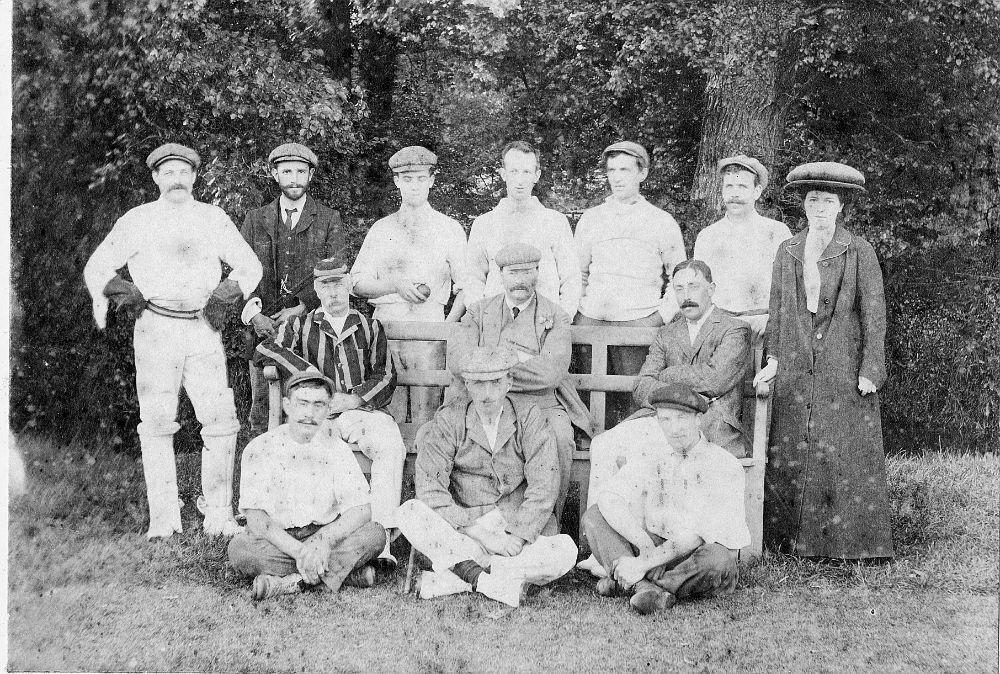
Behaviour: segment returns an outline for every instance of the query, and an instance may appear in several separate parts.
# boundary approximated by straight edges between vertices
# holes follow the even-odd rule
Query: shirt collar
[[[701,318],[694,322],[687,320],[686,321],[689,326],[693,326],[697,327],[699,331],[704,324],[713,312],[715,307],[713,303],[709,308],[702,316]]]
[[[512,305],[508,295],[504,292],[504,302],[508,309],[512,311],[515,307],[521,312],[528,308],[529,306],[536,297],[536,293],[533,293],[529,299],[524,302],[517,305]]]
[[[286,210],[293,209],[297,209],[297,214],[301,215],[304,209],[305,203],[308,195],[304,193],[301,198],[296,201],[291,201],[282,193],[279,198],[279,207],[283,216]]]

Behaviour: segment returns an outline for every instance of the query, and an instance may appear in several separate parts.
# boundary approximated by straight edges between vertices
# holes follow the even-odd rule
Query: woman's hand
[[[858,388],[862,396],[876,392],[876,387],[870,380],[863,376],[859,376],[858,381]]]
[[[769,358],[767,364],[754,376],[753,385],[755,388],[759,383],[772,381],[776,375],[778,363],[777,359],[773,358]]]

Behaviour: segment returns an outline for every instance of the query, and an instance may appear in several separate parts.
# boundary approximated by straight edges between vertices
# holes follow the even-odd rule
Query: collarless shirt
[[[720,447],[710,442],[702,435],[686,456],[671,448],[655,417],[635,421],[649,427],[648,437],[659,446],[644,457],[631,460],[602,489],[602,493],[613,493],[625,501],[632,513],[647,532],[669,539],[678,531],[689,531],[698,535],[707,543],[718,543],[730,549],[739,549],[751,543],[751,537],[746,523],[744,499],[745,477],[740,461]]]
[[[345,313],[343,316],[333,316],[328,313],[324,312],[324,320],[334,331],[337,335],[341,335],[344,330],[344,326],[349,315]]]
[[[135,285],[146,299],[166,308],[188,311],[202,309],[221,279],[223,261],[232,268],[228,278],[237,282],[245,299],[255,289],[263,274],[261,263],[222,208],[191,199],[178,206],[162,199],[132,208],[119,219],[88,261],[84,271],[84,278],[93,300],[94,317],[100,327],[104,328],[108,302],[102,290],[120,268],[127,265]]]
[[[577,227],[576,240],[580,257],[583,291],[579,312],[593,320],[626,321],[641,319],[659,311],[665,323],[670,321],[678,310],[673,290],[664,291],[664,275],[668,285],[674,266],[687,258],[679,226],[671,215],[649,203],[640,195],[634,203],[624,204],[611,197],[601,204],[584,212]]]
[[[490,446],[491,451],[496,451],[497,439],[501,418],[503,415],[503,406],[500,411],[492,421],[484,421],[481,415],[476,412],[476,417],[481,423]]]
[[[456,293],[466,286],[466,239],[464,231],[457,221],[435,210],[427,203],[413,212],[413,220],[405,222],[398,212],[377,221],[367,233],[351,271],[354,283],[367,280],[405,278],[427,285],[432,290],[427,302],[444,306],[449,301],[453,286]],[[372,305],[407,303],[396,293],[392,293],[368,300]]]
[[[313,524],[326,525],[351,508],[370,503],[369,487],[351,450],[343,440],[331,433],[329,425],[323,425],[308,443],[294,441],[285,424],[256,438],[247,445],[242,457],[239,508],[241,512],[252,509],[263,510],[280,526],[285,529]]]
[[[764,217],[755,211],[746,222],[736,223],[727,216],[707,227],[699,233],[694,246],[694,259],[702,260],[711,268],[716,288],[713,297],[713,304],[732,312],[741,312],[768,308],[770,293],[772,267],[780,245],[791,237],[790,229],[781,222]]]

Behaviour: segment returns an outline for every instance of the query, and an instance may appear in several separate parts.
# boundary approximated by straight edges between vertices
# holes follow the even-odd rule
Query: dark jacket
[[[279,199],[247,213],[240,231],[261,262],[264,275],[253,296],[261,298],[264,313],[268,315],[286,307],[295,306],[300,301],[311,311],[320,305],[312,284],[312,271],[316,262],[329,256],[344,245],[340,214],[307,195],[302,213],[293,230],[289,231],[284,222],[284,214],[279,214]],[[282,292],[283,279],[286,292]]]
[[[702,429],[708,440],[724,448],[738,458],[746,455],[749,441],[741,420],[743,379],[747,376],[750,363],[750,330],[748,324],[735,318],[724,310],[716,306],[702,325],[692,345],[685,317],[680,313],[669,323],[659,330],[639,375],[633,394],[634,401],[644,408],[634,416],[650,415],[649,397],[654,390],[668,383],[683,383],[711,400],[708,411],[702,421]]]
[[[764,532],[769,545],[804,556],[845,558],[890,557],[893,553],[878,394],[861,395],[858,389],[858,376],[866,377],[880,390],[886,379],[884,348],[886,320],[882,275],[874,250],[868,242],[838,226],[831,241],[819,259],[820,294],[817,314],[808,311],[802,273],[806,231],[780,245],[773,266],[769,318],[765,336],[765,352],[779,360],[773,395],[773,419],[766,476]]]

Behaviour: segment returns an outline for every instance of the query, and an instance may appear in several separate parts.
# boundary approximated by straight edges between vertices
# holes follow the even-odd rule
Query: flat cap
[[[638,161],[640,168],[648,168],[650,165],[650,159],[648,153],[644,147],[637,143],[629,141],[619,141],[607,147],[602,153],[602,162],[606,161],[608,156],[612,154],[623,153],[635,157]]]
[[[315,370],[309,370],[296,372],[289,377],[285,384],[285,395],[295,386],[304,382],[309,382],[313,381],[322,383],[330,394],[332,395],[335,390],[334,382],[321,373]]]
[[[349,268],[347,263],[339,251],[333,255],[316,263],[313,269],[313,273],[314,279],[323,282],[330,281],[342,278],[349,274]]]
[[[518,242],[504,245],[497,253],[495,259],[497,266],[501,269],[510,266],[537,266],[541,258],[542,254],[540,250],[529,244]]]
[[[762,163],[755,158],[742,154],[722,159],[718,163],[718,171],[721,173],[726,167],[735,165],[743,168],[757,175],[759,184],[762,189],[766,189],[769,179],[769,173]]]
[[[654,408],[670,408],[679,409],[684,411],[705,413],[708,409],[708,404],[706,400],[687,385],[676,383],[671,383],[654,390],[650,395],[649,402]]]
[[[282,161],[299,161],[307,163],[314,168],[318,165],[318,158],[314,152],[304,145],[297,143],[285,143],[273,149],[268,157],[268,163],[272,165],[276,164]]]
[[[490,347],[474,347],[467,354],[462,365],[462,377],[469,380],[492,380],[501,378],[513,367],[518,363],[517,355],[510,348]]]
[[[812,162],[800,165],[792,169],[788,174],[785,188],[806,191],[814,189],[833,188],[844,190],[865,192],[865,178],[863,173],[848,165],[836,162]]]
[[[389,158],[389,166],[393,172],[413,171],[432,168],[436,166],[437,162],[437,156],[429,150],[421,146],[410,146],[402,148]]]
[[[201,161],[197,152],[191,148],[175,143],[168,143],[160,146],[152,151],[148,156],[146,160],[147,165],[151,170],[155,170],[159,165],[166,161],[174,159],[180,160],[190,164],[196,171],[200,166]]]

